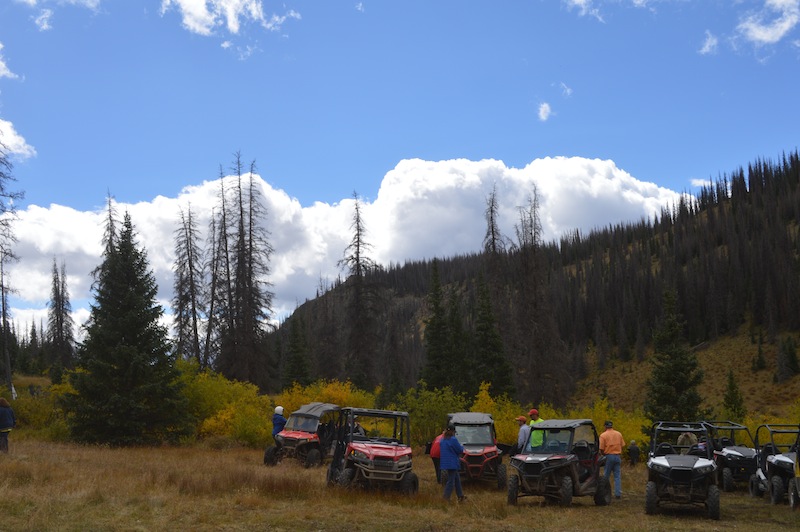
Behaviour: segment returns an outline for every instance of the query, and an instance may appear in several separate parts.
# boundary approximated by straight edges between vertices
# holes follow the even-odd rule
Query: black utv
[[[704,505],[709,518],[717,520],[720,518],[720,492],[716,482],[716,465],[713,459],[713,447],[707,425],[699,422],[658,422],[651,427],[651,440],[647,464],[648,479],[645,492],[645,510],[647,514],[654,514],[662,503]]]
[[[508,473],[508,504],[515,505],[520,496],[539,496],[563,506],[570,506],[574,496],[592,496],[596,505],[609,505],[611,501],[611,488],[608,480],[600,474],[606,458],[600,455],[598,435],[591,419],[567,419],[563,420],[545,420],[532,426],[531,435],[532,448],[530,453],[518,454],[511,457]]]
[[[798,437],[800,426],[792,424],[764,424],[757,428],[755,437],[757,468],[754,474],[750,476],[749,490],[752,497],[760,497],[767,493],[770,501],[773,504],[780,504],[787,493],[793,479]]]
[[[734,491],[737,483],[743,483],[746,487],[751,477],[757,470],[755,444],[750,432],[746,426],[730,421],[703,421],[708,428],[714,447],[714,460],[717,466],[717,484],[724,491],[729,492]]]

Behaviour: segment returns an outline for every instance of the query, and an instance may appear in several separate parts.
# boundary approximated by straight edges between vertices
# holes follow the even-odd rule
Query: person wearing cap
[[[625,442],[620,432],[613,429],[613,422],[609,420],[604,422],[605,431],[599,436],[599,448],[601,453],[606,456],[605,471],[605,477],[610,479],[610,474],[613,473],[614,481],[615,498],[621,499],[621,457],[622,450],[625,446]]]
[[[455,426],[449,423],[440,444],[440,469],[447,472],[447,476],[444,488],[443,497],[445,500],[449,500],[454,488],[459,502],[463,502],[466,498],[463,493],[460,478],[460,458],[464,451],[463,447],[455,436]]]
[[[544,420],[540,417],[537,409],[534,408],[529,411],[529,415],[531,418],[529,425],[531,427],[530,432],[529,447],[525,449],[527,453],[533,448],[542,446],[544,436],[543,431],[536,431],[532,429],[533,425],[540,423]]]
[[[515,447],[512,453],[512,455],[524,452],[527,443],[529,438],[531,429],[527,422],[527,418],[521,415],[515,418],[519,425],[518,439]]]
[[[276,445],[280,447],[280,442],[274,437],[283,430],[288,420],[283,416],[284,410],[283,406],[276,406],[274,412],[272,420],[273,425],[272,436],[275,441]]]

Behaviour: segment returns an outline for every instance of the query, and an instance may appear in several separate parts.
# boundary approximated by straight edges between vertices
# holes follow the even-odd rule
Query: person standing
[[[539,416],[538,410],[534,408],[529,411],[529,413],[531,420],[529,424],[531,428],[530,433],[529,448],[526,448],[526,452],[528,452],[532,449],[536,447],[541,447],[543,443],[544,433],[541,431],[536,431],[532,429],[533,425],[540,423],[545,420]]]
[[[529,439],[531,430],[530,425],[527,424],[527,418],[521,415],[514,419],[519,423],[518,439],[517,443],[512,455],[524,452]]]
[[[622,449],[626,446],[621,433],[613,429],[613,422],[609,420],[604,423],[605,430],[599,437],[600,452],[606,457],[605,470],[605,477],[610,479],[610,474],[613,473],[614,481],[615,499],[621,499],[621,457]]]
[[[278,440],[274,437],[283,430],[288,420],[283,416],[284,410],[283,406],[276,406],[274,412],[272,420],[273,425],[272,436],[275,441],[276,445],[280,447]]]
[[[443,498],[448,501],[454,488],[459,502],[463,502],[466,498],[463,493],[460,477],[460,457],[464,451],[463,447],[455,436],[455,425],[449,424],[440,443],[440,469],[447,472],[447,476],[444,488]]]
[[[430,456],[435,470],[437,484],[441,484],[441,472],[440,467],[441,449],[440,445],[443,438],[445,434],[445,430],[432,441],[430,452]]]
[[[640,449],[637,444],[635,440],[632,440],[628,448],[628,454],[631,467],[635,467],[638,463],[640,458]]]
[[[9,447],[8,438],[11,431],[16,425],[16,420],[14,412],[6,398],[0,397],[0,452],[7,453],[9,452]]]

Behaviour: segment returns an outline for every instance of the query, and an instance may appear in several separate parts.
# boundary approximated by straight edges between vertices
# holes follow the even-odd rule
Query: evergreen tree
[[[62,261],[60,273],[54,258],[53,262],[51,298],[48,304],[48,321],[47,338],[51,355],[51,364],[61,369],[67,369],[72,368],[75,348],[74,331],[74,321],[72,317],[72,310],[67,287],[65,266]]]
[[[743,421],[747,413],[743,396],[739,389],[738,384],[731,368],[728,372],[726,390],[723,399],[723,411],[725,418],[738,423]]]
[[[774,377],[774,382],[784,382],[797,374],[800,368],[798,368],[797,347],[795,342],[791,336],[787,336],[781,343],[778,352],[776,362],[776,371]]]
[[[442,289],[438,266],[438,260],[434,259],[432,264],[431,277],[431,287],[427,297],[428,309],[428,317],[425,321],[424,338],[424,344],[426,355],[426,361],[423,369],[422,378],[431,389],[441,388],[450,384],[450,376],[452,372],[447,325],[446,320]]]
[[[488,288],[481,276],[478,282],[478,302],[474,338],[474,361],[476,373],[476,387],[471,391],[476,394],[481,382],[490,382],[494,394],[504,394],[513,395],[514,390],[511,367],[505,353],[502,339],[497,329],[497,324],[491,304]]]
[[[295,316],[291,321],[289,343],[289,352],[283,379],[284,386],[290,385],[296,383],[304,386],[310,384],[311,380],[309,372],[308,357],[308,349],[304,331],[304,322],[303,318],[299,316]]]
[[[369,256],[369,250],[373,247],[366,239],[367,232],[360,201],[357,192],[353,191],[354,207],[351,229],[353,233],[351,241],[344,251],[344,256],[338,263],[339,267],[346,269],[348,274],[346,289],[348,296],[347,312],[351,324],[347,345],[347,352],[345,358],[345,369],[349,378],[359,387],[366,388],[374,384],[374,356],[378,344],[376,331],[378,326],[376,317],[378,313],[377,307],[378,289],[369,279],[369,274],[377,270],[377,265]]]
[[[660,325],[655,332],[653,337],[654,345],[653,366],[651,374],[646,384],[647,390],[644,406],[645,416],[654,422],[659,421],[693,421],[702,418],[701,405],[702,400],[698,389],[704,377],[695,354],[687,346],[683,334],[683,324],[678,313],[677,298],[675,292],[667,291],[664,296],[663,314]]]
[[[173,364],[166,328],[160,324],[162,309],[156,302],[157,288],[145,251],[138,248],[130,216],[126,213],[119,233],[113,215],[111,198],[109,200],[109,212],[103,261],[94,273],[93,291],[95,296],[86,330],[86,338],[79,350],[79,370],[71,374],[71,383],[76,391],[65,399],[71,436],[76,440],[89,443],[103,443],[120,446],[158,443],[175,439],[188,432],[188,409],[178,381],[178,373]]]

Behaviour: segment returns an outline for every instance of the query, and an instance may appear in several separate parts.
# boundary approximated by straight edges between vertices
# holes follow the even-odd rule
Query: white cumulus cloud
[[[551,157],[534,160],[523,168],[507,167],[501,160],[403,160],[385,175],[374,201],[362,200],[362,213],[374,260],[386,266],[416,260],[446,257],[479,251],[485,231],[484,209],[487,195],[496,186],[501,231],[511,238],[520,213],[536,186],[545,240],[551,240],[576,229],[585,232],[615,223],[639,220],[659,214],[662,206],[675,203],[679,194],[651,183],[639,181],[609,160]],[[69,292],[77,323],[87,318],[91,296],[91,271],[101,262],[101,242],[105,214],[102,209],[85,213],[62,205],[30,206],[20,212],[14,227],[19,240],[14,250],[21,260],[8,266],[8,280],[18,291],[12,299],[12,313],[18,324],[37,323],[44,317],[51,287],[53,260],[65,263]],[[275,293],[274,310],[276,319],[287,316],[301,303],[314,297],[320,284],[329,285],[343,272],[336,266],[351,238],[352,197],[333,204],[318,202],[305,207],[285,193],[258,178],[268,211],[267,224],[273,248],[270,279]],[[167,310],[172,296],[174,248],[173,239],[180,209],[191,208],[199,229],[205,233],[221,185],[218,180],[185,187],[177,198],[156,197],[152,201],[117,205],[118,213],[129,212],[159,286],[159,301]]]
[[[25,139],[16,131],[12,122],[4,120],[0,117],[0,141],[4,146],[6,151],[23,159],[35,156],[36,152],[35,148],[27,143]]]

